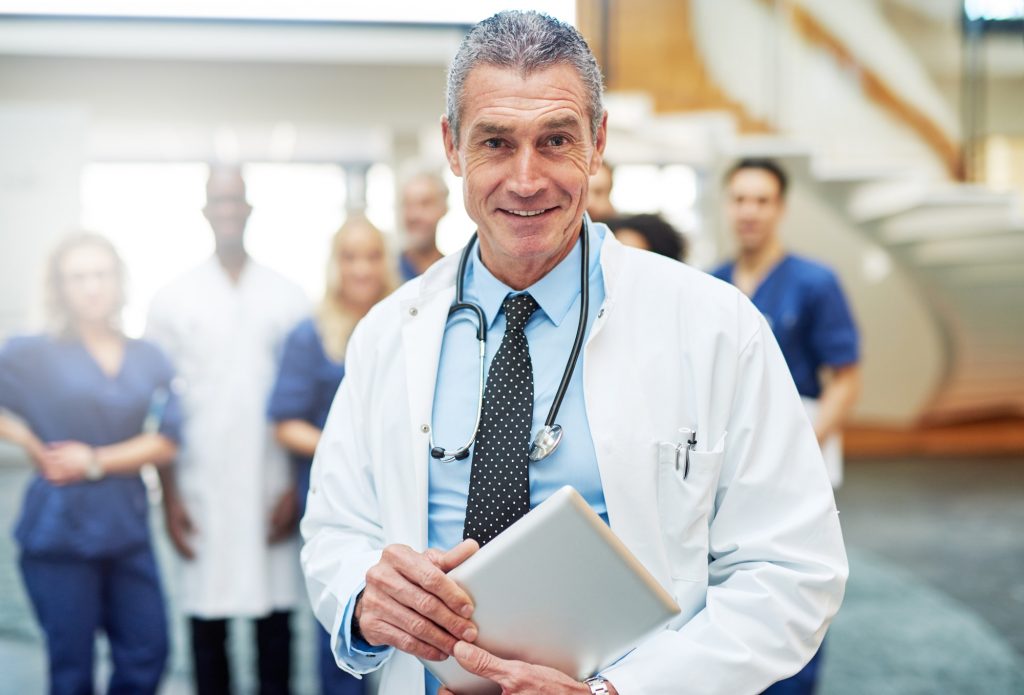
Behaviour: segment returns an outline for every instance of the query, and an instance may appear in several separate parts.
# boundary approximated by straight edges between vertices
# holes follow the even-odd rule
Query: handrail
[[[960,145],[924,112],[898,94],[881,75],[861,61],[848,46],[805,8],[789,0],[783,0],[782,4],[796,31],[807,42],[828,52],[837,60],[855,70],[860,77],[866,96],[917,133],[942,161],[952,177],[958,180],[965,179]],[[776,0],[759,0],[763,5],[774,6]]]

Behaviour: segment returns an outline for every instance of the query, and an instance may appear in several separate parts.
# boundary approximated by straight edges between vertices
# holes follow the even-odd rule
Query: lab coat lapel
[[[449,258],[438,262],[421,280],[421,290],[418,295],[402,303],[402,350],[405,364],[408,406],[410,419],[407,425],[407,434],[410,438],[416,479],[416,513],[408,515],[411,523],[418,524],[417,536],[420,540],[421,550],[427,547],[427,523],[428,465],[426,454],[432,418],[432,408],[441,348],[448,311],[454,299],[454,284],[453,259]]]
[[[605,301],[599,312],[585,348],[584,367],[584,386],[589,424],[593,436],[604,496],[612,529],[665,588],[671,584],[667,559],[659,541],[657,514],[649,503],[656,491],[644,488],[646,482],[628,466],[622,464],[646,453],[629,450],[632,443],[614,434],[632,430],[632,425],[628,421],[636,417],[635,413],[621,406],[621,396],[606,376],[621,368],[621,351],[614,346],[615,336],[607,332],[616,328],[605,325],[614,314],[620,295],[630,286],[627,275],[630,270],[623,257],[624,248],[609,232],[604,239],[601,255],[602,272],[605,289]]]

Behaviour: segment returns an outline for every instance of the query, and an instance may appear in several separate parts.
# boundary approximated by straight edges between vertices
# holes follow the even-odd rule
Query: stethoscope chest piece
[[[529,455],[529,461],[536,462],[545,459],[558,447],[563,435],[563,431],[560,425],[554,423],[554,425],[542,427],[538,432],[530,448]]]

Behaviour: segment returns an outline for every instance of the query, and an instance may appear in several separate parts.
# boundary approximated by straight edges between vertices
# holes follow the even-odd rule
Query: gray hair
[[[588,94],[588,114],[590,118],[591,134],[595,139],[604,113],[602,76],[596,60],[584,38],[575,28],[548,15],[534,11],[502,11],[474,26],[464,39],[449,69],[447,80],[447,118],[455,140],[458,142],[465,82],[472,69],[480,64],[484,64],[514,69],[525,75],[563,63],[575,68]]]

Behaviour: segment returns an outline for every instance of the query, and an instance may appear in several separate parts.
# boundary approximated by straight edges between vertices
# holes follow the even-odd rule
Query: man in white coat
[[[167,350],[181,379],[185,425],[183,449],[175,467],[162,470],[166,521],[171,540],[182,557],[181,607],[190,620],[197,693],[231,693],[227,648],[227,618],[256,618],[260,693],[289,693],[290,661],[289,611],[297,604],[300,592],[295,563],[296,554],[294,489],[288,458],[274,440],[266,415],[266,406],[275,376],[279,354],[288,331],[309,311],[306,298],[298,286],[249,258],[244,246],[245,228],[251,211],[239,170],[214,168],[208,180],[205,214],[215,237],[215,255],[162,289],[152,302],[146,333]]]
[[[755,693],[798,670],[814,653],[842,599],[848,569],[834,502],[812,430],[772,333],[750,301],[729,286],[681,264],[620,245],[603,225],[584,223],[588,181],[600,165],[607,132],[600,73],[589,48],[574,28],[537,13],[502,12],[473,28],[450,67],[442,133],[450,168],[463,179],[465,206],[479,234],[465,271],[465,298],[480,306],[488,333],[483,418],[469,458],[447,462],[432,457],[432,448],[459,445],[471,435],[476,408],[474,325],[447,317],[455,295],[458,258],[444,259],[369,312],[349,343],[346,378],[332,408],[314,464],[303,533],[302,559],[313,609],[331,635],[339,667],[358,675],[382,668],[383,695],[447,691],[426,675],[419,660],[453,656],[467,669],[497,683],[507,695]],[[477,647],[471,600],[445,573],[563,484],[572,484],[682,607],[680,618],[584,684],[548,667],[502,659]],[[529,443],[551,404],[572,345],[581,311],[581,263],[588,279],[591,307],[585,318],[585,346],[558,414],[565,436],[551,457],[527,465]],[[688,468],[676,466],[676,451],[697,432]]]

